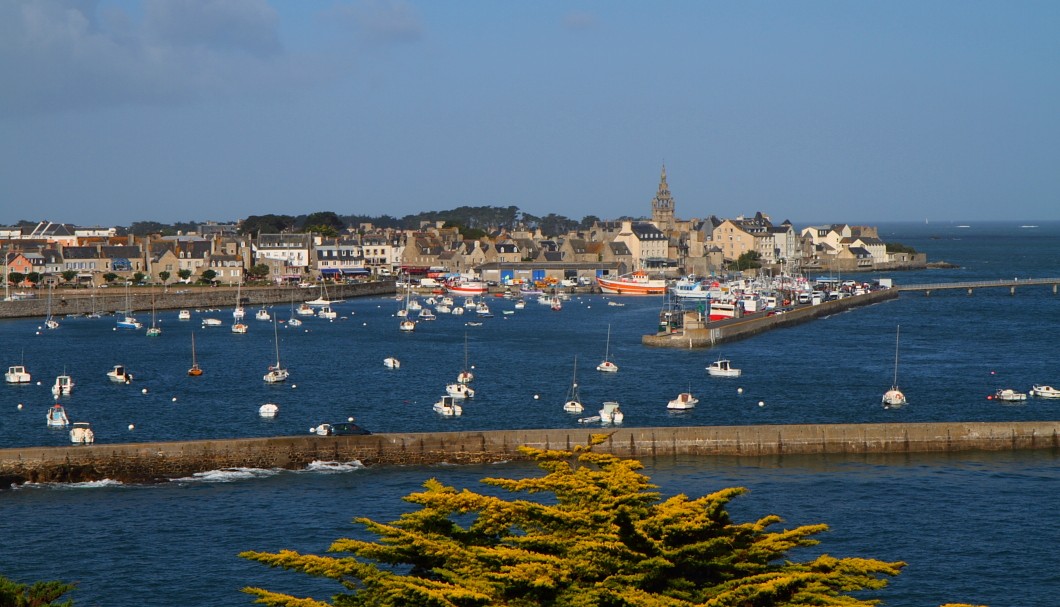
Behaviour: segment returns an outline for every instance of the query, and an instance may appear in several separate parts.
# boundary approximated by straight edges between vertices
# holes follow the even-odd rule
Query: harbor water
[[[34,383],[0,388],[0,447],[70,444],[66,430],[45,427],[45,411],[55,403],[48,388],[64,370],[77,382],[72,395],[60,399],[71,421],[91,421],[98,444],[305,434],[318,423],[354,419],[374,432],[578,427],[579,423],[561,408],[575,373],[587,416],[611,399],[620,403],[628,426],[1056,420],[1060,401],[1033,399],[1014,405],[988,399],[999,387],[1026,391],[1034,384],[1060,385],[1057,341],[1060,299],[1049,286],[1006,288],[904,293],[897,299],[707,350],[651,349],[640,345],[641,335],[655,330],[661,297],[572,296],[558,312],[531,299],[521,311],[510,300],[488,298],[493,317],[445,315],[401,334],[395,313],[404,303],[392,298],[366,298],[335,304],[339,319],[305,318],[301,328],[257,320],[247,308],[247,335],[231,333],[231,310],[193,311],[191,321],[178,321],[176,310],[156,314],[160,337],[115,328],[115,318],[61,318],[58,330],[43,329],[43,318],[0,322],[0,365],[26,364]],[[265,568],[235,557],[241,549],[324,551],[332,539],[362,533],[349,523],[356,515],[391,521],[409,506],[400,499],[432,476],[459,487],[477,488],[482,476],[535,474],[530,464],[369,469],[339,461],[299,472],[230,469],[158,486],[125,486],[109,483],[0,489],[0,574],[20,580],[60,579],[78,582],[78,605],[251,604],[239,588],[248,584],[324,598],[340,589],[325,582]],[[1060,591],[1060,563],[1051,550],[1060,538],[1060,518],[1049,506],[1060,476],[1056,452],[758,459],[686,458],[647,461],[647,471],[666,493],[702,494],[736,484],[753,490],[731,506],[737,521],[775,512],[791,525],[828,522],[819,552],[908,561],[907,570],[877,595],[888,605],[936,605],[951,601],[994,605],[1052,605]],[[830,277],[862,281],[886,277],[903,284],[1060,276],[1060,224],[881,224],[881,236],[960,266],[955,269]],[[473,367],[475,395],[459,418],[441,418],[430,408],[465,365]],[[885,410],[879,400],[894,378],[895,334],[900,324],[898,381],[910,404]],[[740,378],[710,378],[704,367],[721,356],[744,370]],[[669,413],[666,402],[688,390],[701,400],[691,412]],[[292,375],[285,384],[267,385],[261,378],[278,357],[282,363]],[[135,375],[131,384],[110,383],[105,373],[120,363]],[[189,378],[192,332],[203,376]],[[621,369],[612,375],[595,371],[607,351]],[[262,419],[256,412],[266,401],[280,405],[276,419]],[[283,322],[292,316],[290,305],[268,309]],[[202,328],[203,316],[224,320],[221,327]],[[402,361],[399,370],[383,367],[388,355]],[[138,319],[151,326],[151,310],[139,310]]]

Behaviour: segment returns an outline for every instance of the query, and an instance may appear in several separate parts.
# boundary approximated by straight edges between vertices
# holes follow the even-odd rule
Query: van
[[[422,278],[419,283],[420,286],[426,288],[435,288],[440,286],[440,283],[436,280],[432,278]]]

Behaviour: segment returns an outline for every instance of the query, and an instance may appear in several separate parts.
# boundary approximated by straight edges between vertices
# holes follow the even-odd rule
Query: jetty
[[[129,307],[135,310],[195,309],[232,307],[236,301],[237,286],[213,287],[177,284],[166,287],[130,287],[128,299],[124,288],[119,287],[84,289],[60,289],[54,292],[53,313],[57,315],[100,313],[112,313]],[[244,286],[238,290],[243,306],[284,305],[311,300],[321,295],[321,289],[316,285],[305,288],[294,286]],[[396,294],[395,281],[391,278],[380,278],[375,280],[347,284],[341,283],[325,285],[330,298],[339,299]],[[47,312],[47,297],[7,301],[0,301],[0,319],[45,316]]]
[[[567,450],[577,445],[588,445],[593,434],[607,434],[606,441],[594,449],[626,457],[653,459],[686,456],[775,457],[832,454],[849,456],[980,451],[1060,450],[1060,421],[1034,422],[978,422],[770,425],[630,428],[619,427],[378,434],[359,436],[307,436],[149,443],[101,444],[83,446],[10,448],[0,450],[0,489],[23,483],[84,482],[108,479],[128,483],[158,483],[191,476],[197,473],[235,467],[301,470],[314,461],[360,462],[367,466],[394,465],[471,464],[525,460],[519,446]]]

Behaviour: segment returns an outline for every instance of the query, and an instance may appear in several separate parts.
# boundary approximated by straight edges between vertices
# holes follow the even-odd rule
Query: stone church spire
[[[675,229],[675,204],[668,187],[666,169],[664,164],[661,171],[661,176],[658,191],[652,201],[652,221],[660,230],[667,231]]]

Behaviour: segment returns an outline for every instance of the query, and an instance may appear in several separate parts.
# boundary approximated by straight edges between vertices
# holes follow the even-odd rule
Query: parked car
[[[372,433],[352,422],[338,422],[336,423],[330,423],[321,424],[312,430],[315,433],[323,436],[342,435],[369,435]]]

